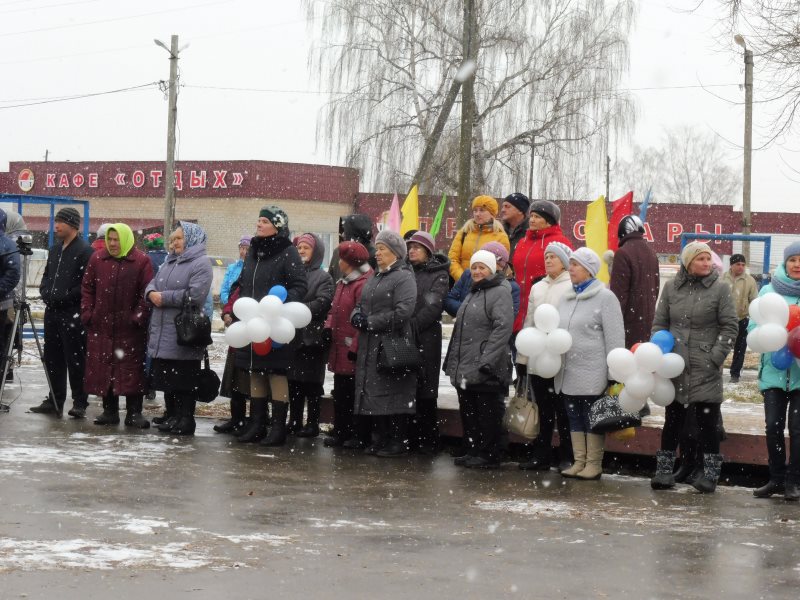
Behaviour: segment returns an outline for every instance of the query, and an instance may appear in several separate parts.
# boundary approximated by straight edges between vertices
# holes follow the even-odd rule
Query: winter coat
[[[81,284],[84,272],[89,259],[94,251],[88,243],[78,235],[64,248],[59,240],[50,248],[46,265],[39,289],[41,297],[48,310],[70,311],[74,314],[80,312],[81,298]]]
[[[414,343],[411,321],[414,313],[417,292],[415,279],[411,270],[405,262],[397,260],[387,271],[379,272],[369,279],[363,289],[360,302],[356,309],[367,316],[367,329],[359,332],[355,387],[355,414],[370,415],[415,414],[416,372],[401,374],[390,374],[377,371],[377,359],[382,337],[392,331],[409,339]]]
[[[595,280],[579,294],[575,293],[574,289],[567,292],[558,308],[560,317],[560,327],[569,331],[572,337],[572,346],[562,357],[562,367],[554,380],[554,388],[557,393],[573,396],[599,396],[607,389],[609,379],[606,358],[610,351],[624,346],[624,324],[619,303],[615,295],[599,280]]]
[[[147,251],[147,255],[151,261],[152,266],[154,274],[158,272],[158,271],[165,261],[168,255],[166,251],[162,249],[158,250],[153,250]]]
[[[292,244],[290,240],[280,234],[267,237],[253,237],[239,280],[240,284],[240,297],[250,297],[260,301],[273,286],[280,285],[286,288],[287,292],[286,302],[302,302],[308,289],[306,272],[296,248]],[[271,373],[285,374],[294,353],[292,344],[286,344],[279,348],[274,348],[264,357],[253,352],[250,345],[236,350],[236,368]]]
[[[81,320],[87,332],[87,349],[84,382],[85,392],[101,396],[106,394],[109,390],[118,395],[130,395],[143,394],[146,390],[144,370],[145,352],[150,309],[144,295],[145,289],[153,278],[152,263],[144,253],[132,247],[132,233],[129,251],[120,259],[110,255],[107,249],[95,252],[89,260],[82,284]]]
[[[466,269],[445,298],[443,306],[445,311],[452,317],[456,317],[459,308],[461,304],[471,291],[472,279],[470,270]],[[520,299],[520,290],[519,286],[513,278],[506,277],[512,289],[511,290],[514,315],[516,317],[519,311]]]
[[[224,306],[228,301],[233,283],[239,279],[244,262],[241,258],[227,267],[220,289],[220,303]]]
[[[0,208],[0,309],[5,310],[13,306],[15,295],[15,290],[20,281],[21,274],[20,263],[20,257],[15,241],[6,235],[7,214]]]
[[[548,304],[558,307],[566,294],[573,290],[572,285],[568,271],[563,271],[555,280],[548,276],[533,285],[530,293],[527,314],[523,327],[530,327],[534,326],[534,315],[536,308],[543,304]],[[528,357],[517,351],[516,363],[525,365],[528,364]]]
[[[186,249],[181,255],[170,253],[165,261],[145,290],[145,298],[151,291],[159,291],[162,296],[162,306],[158,307],[151,305],[151,316],[148,343],[148,353],[151,358],[174,360],[201,360],[205,349],[178,345],[174,319],[181,311],[185,295],[197,309],[202,309],[210,290],[212,279],[212,268],[208,260],[205,243],[200,243]]]
[[[510,248],[509,255],[509,263],[513,265],[513,258],[515,250],[519,242],[524,238],[528,228],[528,220],[527,216],[522,222],[512,229],[507,223],[502,224],[509,239]]]
[[[429,399],[438,397],[439,378],[442,359],[442,330],[441,323],[443,302],[449,288],[449,273],[450,261],[444,254],[438,253],[432,256],[429,261],[421,265],[411,265],[416,281],[417,294],[415,311],[412,321],[418,345],[423,356],[423,366],[419,373],[417,399]]]
[[[641,233],[634,232],[624,238],[614,256],[609,287],[619,300],[625,324],[625,346],[630,349],[634,344],[649,340],[659,292],[659,262],[657,256]]]
[[[529,229],[522,240],[518,244],[515,251],[513,262],[513,267],[521,292],[521,299],[520,310],[514,322],[514,333],[518,332],[522,327],[527,314],[530,292],[532,285],[547,275],[544,263],[544,253],[548,244],[555,241],[563,243],[572,249],[572,244],[564,235],[559,225],[554,225],[543,229],[534,231]]]
[[[683,373],[673,380],[676,390],[676,400],[684,404],[696,402],[721,403],[723,399],[722,366],[738,335],[738,320],[729,286],[721,280],[716,270],[702,279],[691,276],[682,266],[673,281],[665,286],[658,303],[652,331],[669,330],[675,338],[674,352],[680,354],[686,363]]]
[[[790,392],[800,390],[800,367],[796,360],[792,361],[790,368],[786,370],[778,370],[772,364],[772,353],[763,353],[760,358],[759,385],[759,390],[778,389]],[[773,280],[778,279],[790,284],[796,282],[788,277],[784,265],[780,264],[774,273]],[[788,305],[800,305],[800,296],[786,295],[781,294]],[[769,293],[777,293],[771,283],[761,288],[759,297]],[[757,327],[756,321],[750,320],[747,331],[751,331]]]
[[[510,283],[499,273],[490,279],[485,279],[472,286],[472,291],[460,306],[445,360],[445,373],[450,377],[452,385],[460,389],[489,390],[507,392],[511,377],[511,359],[509,343],[512,332],[512,312]],[[490,367],[491,372],[481,372],[481,367]]]
[[[377,269],[377,264],[375,258],[376,249],[372,243],[372,232],[373,224],[368,215],[360,214],[352,214],[340,218],[339,235],[341,241],[355,241],[362,244],[367,248],[369,255],[368,263],[373,270]],[[338,262],[339,258],[338,245],[333,251],[329,265],[328,272],[334,281],[338,281],[342,276]]]
[[[319,237],[312,234],[316,241],[311,258],[304,266],[306,273],[308,290],[301,301],[310,309],[312,316],[311,324],[297,331],[292,343],[295,354],[287,372],[289,380],[322,384],[325,376],[325,350],[323,340],[323,329],[325,320],[331,307],[334,291],[334,285],[329,274],[321,268],[325,250],[325,246]]]
[[[18,239],[21,235],[27,232],[27,227],[21,215],[13,211],[4,211],[7,219],[5,234],[14,242],[15,246]],[[22,296],[23,287],[25,287],[27,282],[23,282],[21,276],[13,292],[14,296],[11,300],[12,305],[14,300],[20,300]]]
[[[473,219],[469,219],[466,223],[455,235],[448,253],[451,262],[450,269],[450,274],[454,281],[458,280],[465,270],[469,269],[471,256],[487,243],[494,241],[499,242],[508,250],[510,250],[509,239],[500,220],[493,220],[486,224],[480,226],[475,223]]]
[[[751,275],[745,273],[735,278],[729,269],[723,276],[722,280],[730,286],[736,309],[738,319],[742,320],[748,317],[750,304],[759,294],[756,281]]]
[[[331,309],[323,327],[331,331],[331,345],[329,351],[328,368],[332,373],[342,375],[355,375],[356,360],[347,354],[357,355],[359,331],[350,324],[351,316],[355,308],[360,302],[363,289],[369,278],[373,276],[373,270],[365,263],[364,270],[356,269],[347,276],[340,279],[336,286]]]

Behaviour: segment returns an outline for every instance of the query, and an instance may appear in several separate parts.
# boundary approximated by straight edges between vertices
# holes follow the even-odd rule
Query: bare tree
[[[624,183],[623,190],[633,189],[643,194],[650,187],[653,191],[653,201],[710,205],[732,205],[738,202],[741,192],[741,176],[737,169],[730,166],[717,136],[711,133],[703,133],[688,125],[664,131],[662,144],[658,147],[635,147],[630,161],[619,161],[616,166],[617,179]]]
[[[477,38],[472,155],[473,190],[486,192],[526,188],[532,149],[537,155],[538,186],[556,193],[563,162],[575,161],[585,173],[599,166],[597,147],[610,132],[625,133],[633,123],[634,113],[631,97],[616,88],[628,65],[628,35],[633,23],[635,2],[625,0],[476,0]],[[335,158],[362,169],[366,185],[374,189],[400,189],[409,185],[444,107],[456,75],[466,56],[464,50],[462,1],[451,0],[304,0],[319,43],[312,51],[310,62],[314,79],[333,96],[318,121],[318,138]],[[427,191],[455,190],[458,184],[459,109],[448,116],[422,185]]]

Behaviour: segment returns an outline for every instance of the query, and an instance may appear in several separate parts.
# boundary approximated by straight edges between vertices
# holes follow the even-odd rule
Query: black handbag
[[[384,373],[394,373],[418,370],[422,364],[422,356],[410,331],[400,332],[391,331],[381,337],[377,355],[377,371]]]
[[[187,294],[184,294],[183,301],[180,313],[174,318],[177,336],[177,343],[179,346],[196,347],[205,347],[212,344],[211,331],[211,321],[209,317],[202,313],[201,309],[197,306],[193,305]]]
[[[198,391],[197,400],[201,402],[208,403],[216,399],[219,395],[221,382],[219,377],[215,371],[210,368],[209,354],[205,350],[204,357],[204,364],[200,372],[197,389]]]
[[[641,426],[641,419],[638,414],[630,413],[625,413],[620,406],[618,397],[607,394],[590,405],[589,420],[591,432],[598,434],[608,433],[625,429],[632,427],[637,427]]]

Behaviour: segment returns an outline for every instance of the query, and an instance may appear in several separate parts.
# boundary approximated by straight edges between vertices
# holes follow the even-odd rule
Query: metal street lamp
[[[752,159],[752,117],[753,95],[753,53],[747,47],[744,37],[740,34],[736,34],[733,41],[744,50],[745,78],[745,111],[744,144],[743,185],[742,220],[742,233],[748,236],[751,232],[751,181]],[[743,242],[742,252],[748,265],[750,261],[750,249],[749,242]]]

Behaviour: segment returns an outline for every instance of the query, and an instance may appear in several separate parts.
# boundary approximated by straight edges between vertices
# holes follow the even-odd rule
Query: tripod
[[[18,251],[21,258],[21,291],[19,300],[15,302],[15,316],[7,344],[0,385],[0,400],[5,389],[6,377],[13,357],[14,345],[19,331],[20,334],[25,322],[29,322],[33,332],[39,357],[43,367],[49,390],[49,396],[54,406],[56,414],[60,415],[61,411],[54,394],[48,369],[44,359],[43,350],[39,335],[32,317],[30,305],[27,301],[27,275],[30,257],[33,253],[30,243],[21,236],[17,241]],[[0,412],[8,412],[13,401],[7,404],[0,403]],[[22,349],[20,345],[19,357],[21,360]]]

